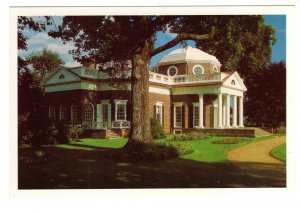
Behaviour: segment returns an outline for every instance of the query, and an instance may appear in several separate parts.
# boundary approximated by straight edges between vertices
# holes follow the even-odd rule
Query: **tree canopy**
[[[34,70],[37,71],[40,76],[40,80],[41,79],[48,73],[52,71],[60,65],[65,63],[64,62],[60,57],[59,54],[46,48],[43,48],[42,51],[36,52],[31,53],[30,55],[26,57],[26,62],[31,65],[32,65]]]

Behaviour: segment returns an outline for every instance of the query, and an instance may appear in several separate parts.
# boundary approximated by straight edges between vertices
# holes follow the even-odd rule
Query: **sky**
[[[70,67],[79,66],[80,64],[74,61],[72,57],[68,52],[70,50],[74,48],[74,43],[68,43],[64,44],[60,39],[55,39],[48,36],[47,32],[36,32],[31,30],[25,29],[24,34],[29,38],[27,42],[28,46],[28,50],[26,51],[23,50],[19,51],[19,56],[24,57],[28,56],[30,53],[39,51],[46,47],[47,48],[58,53],[66,64],[64,65]],[[276,36],[277,42],[272,48],[272,61],[276,62],[281,60],[286,61],[286,17],[283,15],[267,15],[264,16],[266,24],[271,24],[276,30]],[[177,35],[169,32],[164,33],[158,31],[155,46],[158,47],[170,41]],[[163,55],[167,54],[176,49],[183,46],[179,44],[171,48],[152,57],[150,66],[153,67],[159,60]],[[62,23],[62,17],[54,17],[54,20],[57,26]],[[187,41],[189,46],[195,47],[195,41]],[[37,20],[40,18],[36,17],[35,19]]]

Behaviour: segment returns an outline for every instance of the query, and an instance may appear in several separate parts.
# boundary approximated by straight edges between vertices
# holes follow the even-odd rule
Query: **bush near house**
[[[243,142],[247,141],[246,140],[246,138],[240,137],[236,137],[234,138],[229,138],[220,140],[212,141],[213,144],[237,144]]]
[[[211,135],[198,133],[192,133],[188,134],[178,134],[174,135],[172,139],[169,140],[173,141],[185,141],[200,140],[207,139],[211,137]]]
[[[163,128],[160,121],[159,120],[155,118],[151,118],[150,123],[151,127],[151,131],[153,139],[162,139],[166,137],[164,133]]]

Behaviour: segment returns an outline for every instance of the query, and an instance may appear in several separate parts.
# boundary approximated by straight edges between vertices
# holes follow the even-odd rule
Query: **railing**
[[[83,124],[82,124],[85,129],[107,129],[107,122],[102,122],[88,121],[84,121]]]
[[[181,128],[182,126],[182,122],[175,122],[174,127],[175,128]]]
[[[112,124],[112,129],[124,129],[122,128],[126,129],[129,129],[130,127],[130,121],[113,121]]]
[[[206,82],[215,81],[221,81],[223,77],[224,79],[224,74],[222,73],[205,74],[199,75],[187,75],[169,76],[152,72],[148,72],[150,73],[149,76],[150,81],[154,82],[167,84],[172,85],[186,83]]]

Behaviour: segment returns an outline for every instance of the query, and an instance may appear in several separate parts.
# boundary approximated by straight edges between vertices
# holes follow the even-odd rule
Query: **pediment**
[[[231,88],[240,90],[244,91],[248,90],[247,89],[240,76],[237,72],[235,72],[229,76],[223,83],[223,86],[226,86]]]
[[[70,71],[62,67],[61,67],[54,71],[52,72],[54,73],[49,74],[43,82],[44,85],[54,84],[61,83],[70,82],[79,81],[80,79],[80,78],[77,74]]]

